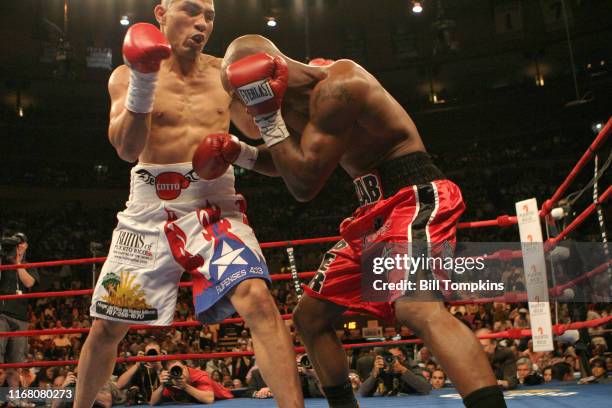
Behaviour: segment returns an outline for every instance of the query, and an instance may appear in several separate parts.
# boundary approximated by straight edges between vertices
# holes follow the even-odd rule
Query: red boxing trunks
[[[347,307],[352,311],[369,314],[387,321],[395,321],[392,301],[376,302],[364,301],[362,287],[362,257],[364,249],[371,244],[392,242],[455,243],[457,223],[465,207],[459,187],[445,178],[425,153],[419,152],[394,160],[388,165],[383,165],[379,171],[356,178],[354,182],[361,205],[350,218],[345,219],[340,226],[341,241],[325,254],[317,273],[305,289],[307,295]],[[403,187],[398,183],[401,179],[405,180]]]

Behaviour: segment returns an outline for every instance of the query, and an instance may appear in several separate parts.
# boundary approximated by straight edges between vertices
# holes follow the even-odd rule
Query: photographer
[[[24,299],[0,301],[0,331],[4,332],[28,330],[28,301]],[[29,271],[23,268],[13,270],[0,271],[0,295],[7,295],[21,294],[36,284],[40,279],[37,271],[33,270]],[[9,264],[13,265],[26,263],[26,252],[28,247],[27,238],[24,233],[17,233],[9,237],[3,237],[1,241],[0,258],[3,265]],[[18,363],[24,361],[28,345],[28,339],[24,337],[2,337],[0,341],[0,363]],[[14,369],[7,369],[7,382],[10,387],[19,387],[19,377]]]
[[[150,402],[151,405],[156,405],[163,402],[198,403],[211,404],[217,399],[228,399],[233,398],[232,393],[226,388],[212,380],[205,371],[188,367],[179,361],[169,361],[167,370],[162,370],[159,375],[159,379],[161,383],[158,387],[152,394]]]
[[[484,351],[488,358],[497,380],[499,386],[505,390],[511,390],[517,387],[518,382],[516,361],[512,350],[500,346],[496,339],[480,339],[479,341]],[[491,333],[491,330],[484,328],[476,331],[475,334],[478,336]]]
[[[153,391],[159,387],[160,383],[158,373],[162,368],[161,362],[138,362],[129,368],[118,378],[117,383],[118,388],[127,391],[128,402],[132,405],[147,403],[150,401]],[[138,353],[138,356],[156,356],[161,354],[160,346],[155,340],[150,340],[145,346],[145,350]]]
[[[109,379],[96,395],[94,404],[93,405],[94,408],[110,408],[114,405],[119,405],[126,402],[124,394],[117,388],[116,384]],[[75,372],[68,371],[65,376],[59,376],[54,379],[53,388],[58,389],[66,389],[70,388],[74,390],[77,380],[77,374],[75,369]],[[65,408],[72,407],[73,403],[70,401],[63,400],[58,398],[51,399],[51,408]]]
[[[301,383],[304,398],[317,398],[324,397],[321,385],[312,366],[311,362],[307,354],[297,355],[297,362],[299,378]]]
[[[370,375],[363,383],[360,389],[360,393],[363,397],[396,395],[400,393],[405,394],[428,394],[431,390],[431,384],[421,375],[421,369],[417,366],[412,367],[403,352],[400,348],[394,347],[378,354],[375,358],[373,368]]]

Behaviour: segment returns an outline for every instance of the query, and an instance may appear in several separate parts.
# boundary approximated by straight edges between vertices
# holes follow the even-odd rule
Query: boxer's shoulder
[[[112,100],[118,100],[126,94],[129,84],[130,73],[129,68],[125,65],[121,65],[114,70],[109,78],[108,85],[108,90]]]
[[[130,71],[127,65],[123,64],[114,69],[109,78],[109,85],[122,84],[128,85],[130,76]]]
[[[349,60],[340,60],[327,68],[327,77],[318,83],[314,89],[311,98],[310,105],[311,111],[317,116],[322,116],[335,115],[343,113],[351,114],[360,110],[370,86],[366,76],[362,74],[363,69],[357,64]]]

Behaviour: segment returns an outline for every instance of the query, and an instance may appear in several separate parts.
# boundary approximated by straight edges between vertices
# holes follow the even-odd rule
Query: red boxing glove
[[[228,81],[233,89],[247,107],[248,112],[255,117],[279,111],[288,85],[288,69],[287,64],[283,58],[279,56],[273,57],[266,53],[259,53],[244,58],[228,66],[226,70]]]
[[[159,72],[161,61],[170,57],[171,53],[171,48],[164,34],[154,25],[147,23],[137,23],[129,28],[124,39],[123,48],[123,54],[125,63],[132,69],[142,73],[150,73]]]
[[[227,78],[230,85],[247,107],[248,112],[253,116],[267,147],[271,147],[287,139],[290,135],[283,120],[280,110],[288,84],[288,66],[284,59],[279,56],[273,57],[266,53],[259,53],[244,58],[230,65],[226,70]]]
[[[207,135],[200,143],[193,156],[192,162],[193,168],[200,178],[207,180],[215,179],[223,175],[231,163],[235,162],[240,154],[241,150],[240,142],[232,137],[232,135],[224,133]]]

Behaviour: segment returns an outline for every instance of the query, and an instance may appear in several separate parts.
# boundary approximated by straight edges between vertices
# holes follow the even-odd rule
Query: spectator
[[[362,383],[361,379],[357,373],[356,371],[352,370],[349,373],[349,379],[351,383],[352,388],[354,392],[358,392],[359,389]]]
[[[360,394],[364,397],[395,395],[399,393],[414,394],[427,394],[431,391],[431,386],[427,380],[422,376],[421,369],[416,366],[412,367],[401,349],[394,347],[388,350],[383,352],[375,357],[374,366],[370,375],[362,384],[360,390]]]
[[[417,354],[416,362],[420,364],[426,364],[428,361],[433,360],[433,356],[427,347],[423,346],[419,351]]]
[[[517,377],[519,384],[526,385],[538,385],[544,382],[544,380],[538,373],[534,371],[534,367],[533,364],[529,358],[524,357],[517,360],[516,364],[517,368]]]
[[[213,334],[208,325],[204,325],[199,335],[200,342],[200,346],[203,350],[206,347],[212,347],[216,344],[213,340]]]
[[[125,398],[123,393],[119,391],[115,384],[109,379],[105,385],[100,390],[96,396],[94,406],[105,408],[110,408],[114,405],[124,404]],[[76,387],[77,376],[76,372],[67,372],[65,376],[59,376],[55,377],[52,383],[54,388],[65,389]],[[67,408],[72,406],[72,402],[53,398],[51,408]],[[61,384],[59,388],[57,384]]]
[[[584,378],[578,382],[582,384],[587,383],[593,383],[608,384],[612,383],[612,377],[609,375],[612,374],[608,371],[606,363],[602,358],[595,358],[590,361],[592,375],[588,377]]]
[[[499,385],[506,390],[510,390],[516,388],[518,381],[516,375],[517,372],[515,359],[512,351],[498,346],[496,339],[481,339],[479,340],[488,357]],[[476,332],[477,336],[491,333],[490,329],[481,329]]]
[[[552,366],[547,366],[542,370],[544,382],[546,382],[547,383],[552,381]]]
[[[324,397],[321,385],[312,366],[309,357],[305,354],[297,355],[297,364],[299,377],[302,387],[304,398],[313,398]]]
[[[237,341],[239,347],[243,350],[252,350],[252,340],[249,336],[249,334],[247,330],[242,330],[240,337]]]
[[[565,382],[575,380],[572,373],[573,371],[570,365],[564,362],[553,364],[552,369],[552,378],[557,381]]]
[[[197,403],[202,403],[209,404],[218,399],[229,399],[233,398],[231,392],[226,388],[211,379],[206,371],[188,367],[179,361],[169,361],[167,370],[162,370],[159,377],[161,383],[153,393],[150,402],[151,405],[156,405],[162,402]]]
[[[432,386],[432,388],[436,389],[440,389],[444,387],[445,386],[446,378],[444,371],[437,369],[432,372],[430,382]]]
[[[160,383],[159,378],[157,373],[162,369],[162,364],[157,361],[148,363],[138,362],[134,364],[124,372],[117,380],[117,387],[121,390],[126,390],[128,402],[131,405],[146,403],[150,402],[153,391],[159,387]],[[145,346],[144,351],[139,352],[137,356],[156,356],[161,354],[161,349],[159,343],[153,340],[149,340]]]
[[[28,299],[0,300],[0,332],[8,332],[28,330]],[[27,270],[23,268],[13,270],[0,271],[0,295],[10,295],[21,294],[25,291],[32,288],[40,279],[38,272],[34,270]],[[26,263],[26,253],[28,249],[27,237],[22,233],[17,233],[9,237],[3,237],[0,247],[0,264],[19,264]],[[0,363],[20,363],[25,360],[28,343],[28,337],[1,337],[0,342]],[[8,386],[17,389],[19,385],[19,373],[14,369],[7,369],[5,373]]]
[[[220,383],[222,382],[222,378],[223,376],[220,370],[215,370],[210,373],[210,376],[212,380],[217,382]]]
[[[249,377],[248,385],[251,390],[250,393],[253,398],[264,399],[274,397],[271,391],[265,382],[258,368],[255,366],[253,370],[251,370]]]

